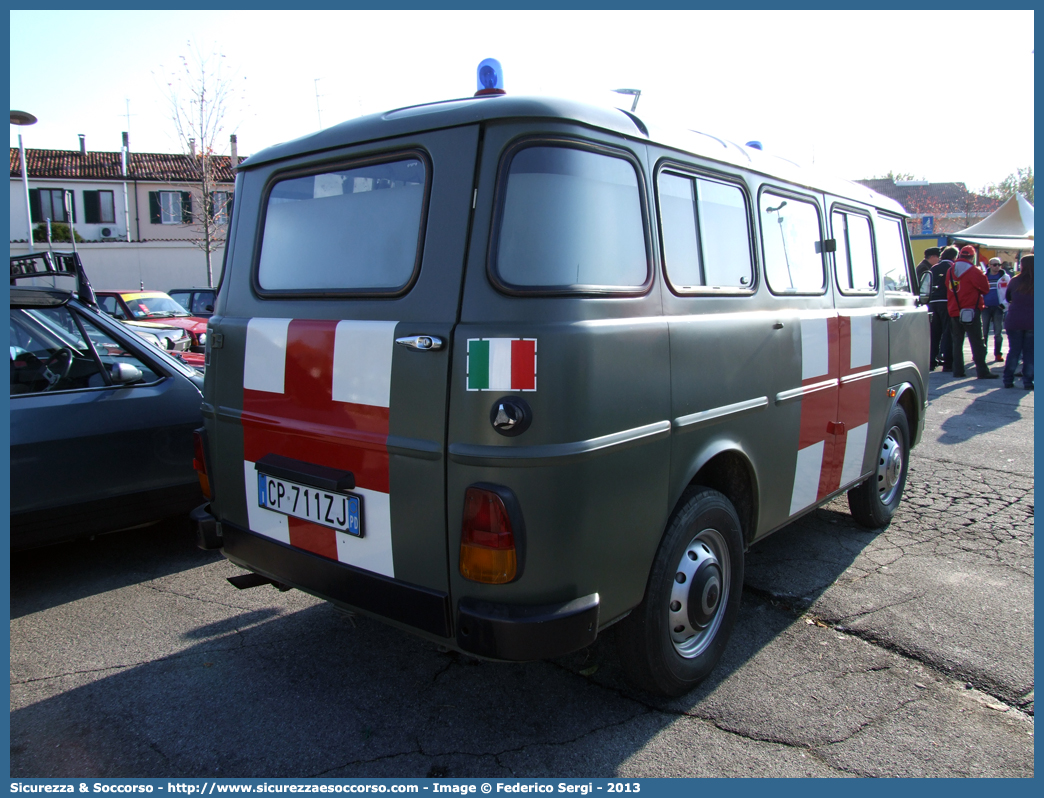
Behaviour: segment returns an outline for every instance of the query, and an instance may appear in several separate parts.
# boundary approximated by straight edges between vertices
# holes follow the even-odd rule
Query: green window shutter
[[[41,206],[39,189],[33,189],[29,190],[29,195],[31,219],[33,223],[38,223],[44,221]]]
[[[190,192],[181,192],[182,202],[182,222],[185,224],[191,224],[193,220],[192,217],[192,200]]]
[[[227,196],[227,217],[230,222],[232,213],[233,208],[234,194],[230,192]]]
[[[83,193],[85,221],[87,224],[101,223],[101,216],[99,192],[86,190]]]
[[[150,220],[152,224],[162,224],[159,195],[159,192],[151,191],[149,193],[149,202]]]

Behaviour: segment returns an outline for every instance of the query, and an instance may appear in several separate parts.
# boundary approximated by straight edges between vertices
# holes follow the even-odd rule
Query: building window
[[[65,189],[49,189],[41,188],[30,190],[30,200],[31,218],[34,223],[41,223],[49,219],[53,222],[68,222],[64,204]],[[73,221],[76,222],[74,197],[70,195],[70,206],[73,210]]]
[[[217,191],[211,193],[211,219],[220,224],[227,224],[230,218],[232,202],[232,193],[225,191]]]
[[[176,225],[193,223],[190,192],[176,191],[156,191],[149,192],[150,214],[150,220],[152,224]]]
[[[159,192],[162,224],[178,224],[182,222],[182,217],[181,196],[180,192]]]
[[[85,215],[85,221],[90,224],[115,223],[114,192],[105,190],[85,190],[83,194]]]

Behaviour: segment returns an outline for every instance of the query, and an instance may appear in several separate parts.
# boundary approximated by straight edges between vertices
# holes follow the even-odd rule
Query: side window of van
[[[897,219],[878,217],[877,230],[878,255],[883,284],[886,291],[895,291],[906,292],[910,291],[909,267],[906,254],[907,250],[902,221]]]
[[[659,175],[657,183],[665,266],[671,286],[679,293],[697,292],[703,287],[750,289],[754,281],[750,243],[747,205],[744,193],[738,186],[703,178],[664,172]]]
[[[832,234],[837,243],[834,259],[837,283],[842,293],[872,293],[876,291],[877,285],[876,272],[874,266],[870,219],[864,215],[842,211],[835,211],[832,215]]]
[[[823,263],[821,253],[821,236],[818,207],[813,203],[792,197],[785,197],[765,192],[760,197],[760,214],[766,276],[771,290],[775,293],[793,293],[816,294],[823,293],[825,287]]]
[[[496,279],[507,287],[582,290],[586,288],[634,289],[643,287],[650,277],[639,178],[635,165],[625,158],[603,152],[564,146],[527,146],[515,152],[506,173],[502,173],[500,218],[493,254],[493,269]]]
[[[424,218],[424,203],[427,168],[419,156],[281,179],[272,186],[268,194],[257,277],[258,287],[267,291],[397,292],[405,289],[412,280],[419,263],[419,247]]]

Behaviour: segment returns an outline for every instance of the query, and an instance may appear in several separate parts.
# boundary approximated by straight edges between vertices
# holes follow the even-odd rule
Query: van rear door
[[[438,608],[448,601],[444,451],[450,343],[457,316],[479,130],[475,126],[423,133],[408,138],[300,156],[243,170],[237,193],[236,234],[214,318],[205,408],[215,491],[212,507],[223,524],[226,556],[275,578],[445,637],[449,616]],[[324,562],[298,557],[300,551],[413,586],[427,596],[433,613],[414,612],[384,579],[366,581],[366,589],[342,590],[337,586],[357,578]],[[283,568],[284,562],[312,564]]]

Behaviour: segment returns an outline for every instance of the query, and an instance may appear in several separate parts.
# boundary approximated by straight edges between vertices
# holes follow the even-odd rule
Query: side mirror
[[[117,385],[124,385],[134,383],[143,380],[143,373],[139,368],[129,363],[121,362],[112,364],[110,373],[113,383]]]
[[[928,303],[930,297],[932,285],[932,276],[930,272],[926,272],[922,277],[920,282],[919,291],[918,304],[922,305]]]
[[[205,307],[205,311],[208,312],[213,312],[214,308],[213,304],[207,304]]]

